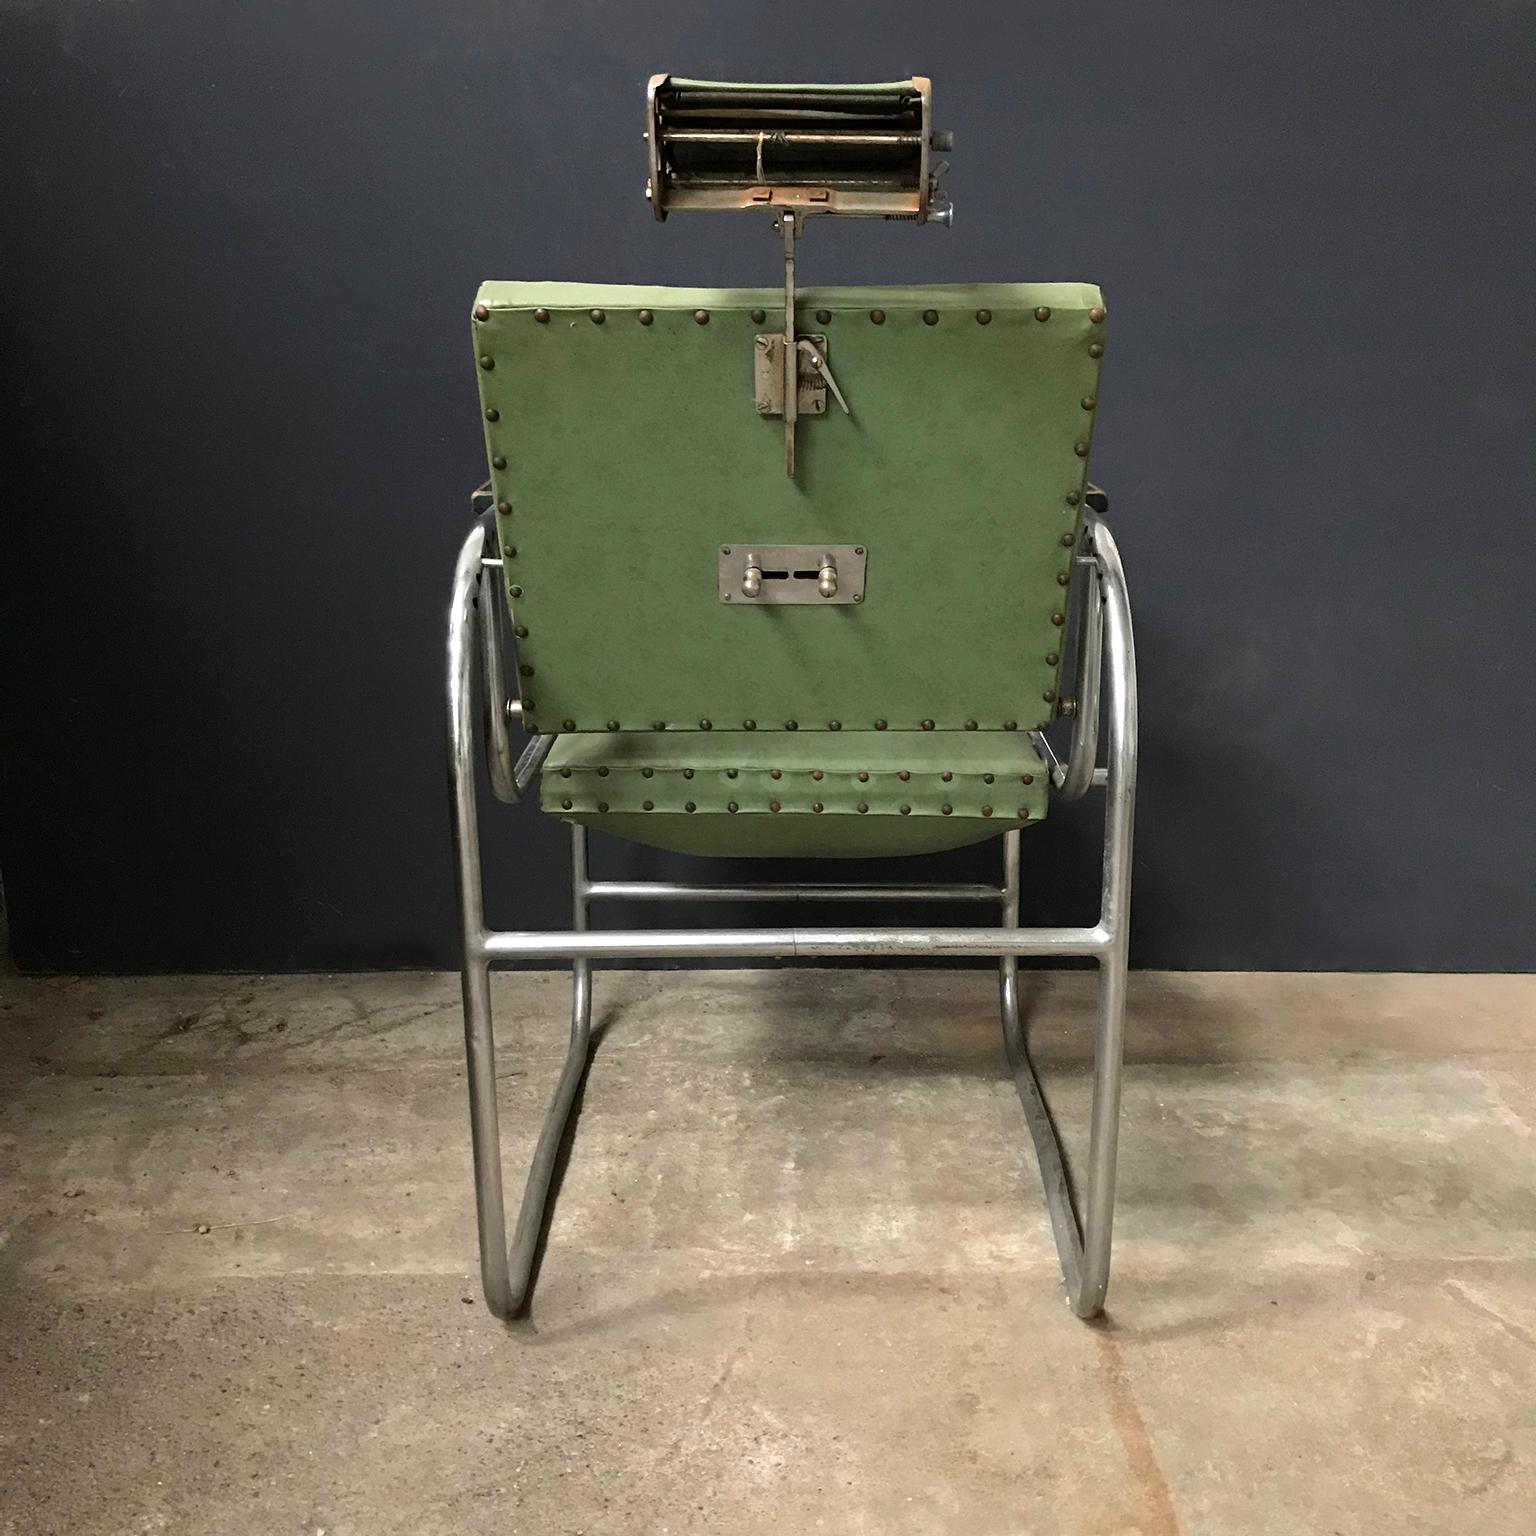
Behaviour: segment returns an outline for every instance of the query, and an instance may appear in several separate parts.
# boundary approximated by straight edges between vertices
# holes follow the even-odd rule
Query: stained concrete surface
[[[1089,1328],[1067,1313],[1020,1112],[1000,1056],[993,983],[981,972],[803,970],[597,975],[600,1044],[530,1323],[507,1331],[478,1302],[456,981],[440,975],[0,981],[0,1531],[385,1536],[395,1533],[1069,1533],[1532,1532],[1536,1519],[1536,977],[1135,975],[1131,991],[1116,1267],[1107,1321]],[[496,979],[508,1168],[525,1157],[563,1048],[566,982],[554,974]],[[1091,976],[1035,972],[1026,982],[1041,1057],[1069,1132],[1083,1127]]]

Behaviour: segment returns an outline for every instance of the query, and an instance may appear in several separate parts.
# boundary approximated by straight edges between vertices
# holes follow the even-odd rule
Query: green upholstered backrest
[[[1085,479],[1105,329],[1099,291],[1088,284],[929,286],[803,290],[797,297],[799,331],[826,336],[828,362],[851,408],[800,420],[796,478],[783,473],[783,423],[754,407],[754,336],[783,324],[780,291],[490,282],[480,289],[473,328],[488,451],[529,724],[544,732],[623,730],[1029,730],[1052,715],[1068,578]],[[757,606],[720,601],[717,552],[743,542],[851,544],[867,551],[866,597],[859,605]]]

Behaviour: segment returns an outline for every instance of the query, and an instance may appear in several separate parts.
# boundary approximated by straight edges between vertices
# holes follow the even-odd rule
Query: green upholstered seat
[[[648,844],[699,854],[799,856],[860,856],[913,854],[959,847],[1044,816],[1049,778],[1029,736],[1023,733],[911,732],[665,732],[576,734],[559,739],[546,764],[541,786],[542,806],[556,815]]]
[[[803,289],[797,296],[798,331],[826,337],[826,358],[852,410],[801,418],[796,478],[783,474],[783,424],[754,405],[754,337],[783,324],[781,291],[487,282],[478,294],[474,339],[508,601],[515,627],[525,719],[532,729],[561,735],[544,773],[543,804],[551,812],[662,846],[721,854],[902,854],[960,845],[1044,815],[1048,784],[1027,734],[1054,715],[1067,591],[1086,477],[1105,327],[1098,289],[1077,283]],[[862,603],[762,607],[721,600],[719,551],[750,542],[858,546],[868,563]]]

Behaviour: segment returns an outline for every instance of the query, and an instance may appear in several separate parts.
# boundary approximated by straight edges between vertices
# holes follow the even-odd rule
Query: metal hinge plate
[[[719,601],[746,606],[801,604],[827,606],[863,603],[867,563],[865,546],[801,544],[793,545],[735,543],[717,547],[717,580]]]
[[[784,403],[784,336],[780,333],[757,334],[754,343],[754,388],[756,408],[763,416],[782,416]],[[797,361],[797,411],[799,415],[821,414],[826,411],[827,387],[811,356],[802,350]],[[811,342],[824,359],[827,355],[827,338],[820,333],[802,338]]]

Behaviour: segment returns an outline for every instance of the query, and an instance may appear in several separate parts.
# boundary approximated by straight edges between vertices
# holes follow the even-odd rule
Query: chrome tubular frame
[[[589,1062],[591,1047],[591,961],[598,959],[981,955],[999,958],[1002,1034],[1034,1145],[1070,1305],[1079,1318],[1101,1313],[1109,1281],[1123,1044],[1137,743],[1136,673],[1130,610],[1121,560],[1108,527],[1091,511],[1083,522],[1076,711],[1068,760],[1052,773],[1059,797],[1072,798],[1094,785],[1107,788],[1100,919],[1084,928],[1020,928],[1020,830],[1003,835],[1003,884],[767,884],[727,887],[655,881],[593,881],[588,870],[585,828],[572,829],[573,914],[570,932],[491,932],[484,921],[474,747],[475,622],[489,714],[485,748],[497,797],[516,801],[535,778],[555,738],[536,735],[514,763],[508,732],[521,706],[506,697],[500,592],[482,583],[483,569],[501,565],[486,549],[494,534],[487,519],[475,525],[458,555],[448,619],[448,740],[463,960],[462,981],[482,1284],[491,1312],[510,1321],[527,1308],[558,1155]],[[496,963],[561,959],[573,963],[573,1007],[568,1055],[536,1146],[510,1248],[506,1237],[489,970]],[[1031,1057],[1019,1005],[1019,956],[1092,956],[1100,967],[1087,1176],[1081,1204]],[[974,901],[999,903],[1000,927],[834,927],[589,931],[590,903],[610,898],[668,901]],[[1107,666],[1108,764],[1097,769],[1101,669]]]

